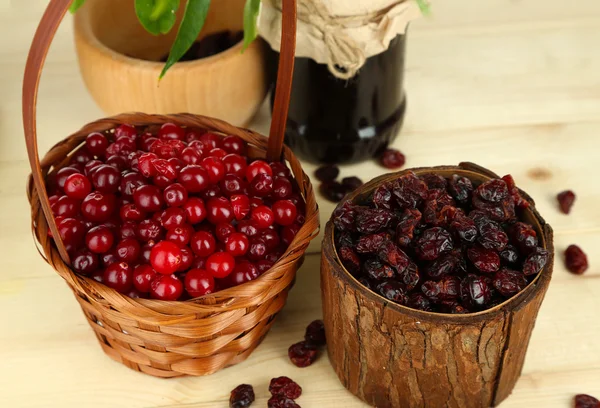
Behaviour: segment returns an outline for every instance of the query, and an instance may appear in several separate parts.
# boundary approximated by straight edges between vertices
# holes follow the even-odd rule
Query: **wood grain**
[[[572,4],[557,0],[486,0],[459,7],[455,0],[433,0],[433,16],[410,25],[406,80],[408,105],[405,127],[394,145],[406,154],[408,167],[457,163],[466,159],[483,164],[501,174],[512,173],[518,184],[535,198],[537,207],[554,228],[557,254],[553,279],[539,313],[520,380],[501,408],[569,408],[574,394],[583,392],[600,396],[600,320],[597,315],[600,308],[600,185],[594,176],[600,149],[600,46],[600,1],[580,0]],[[299,381],[305,391],[298,402],[303,408],[367,407],[343,387],[325,356],[309,369],[292,367],[286,356],[287,347],[302,338],[305,325],[322,314],[319,287],[320,239],[314,239],[296,284],[268,337],[245,363],[208,377],[159,380],[132,372],[104,356],[75,299],[60,277],[36,254],[29,228],[29,214],[23,184],[29,172],[20,122],[20,89],[26,52],[47,0],[0,2],[0,20],[4,35],[0,36],[0,86],[4,92],[0,104],[0,249],[3,262],[0,283],[0,346],[2,407],[89,408],[226,408],[229,391],[241,382],[251,382],[257,391],[257,408],[266,406],[268,380],[276,375],[287,375]],[[80,75],[73,43],[72,24],[66,18],[51,49],[42,81],[38,111],[40,153],[46,150],[84,124],[104,115],[88,93]],[[561,252],[571,243],[577,243],[589,254],[590,270],[583,276],[573,276],[564,269]],[[556,211],[555,193],[571,187],[579,197],[569,217]],[[357,166],[342,166],[342,176],[357,175],[366,180],[386,171],[372,161]],[[250,127],[263,134],[268,134],[270,113],[265,103]],[[328,219],[334,205],[318,197],[323,221]],[[549,178],[532,178],[529,173],[539,168],[550,174]],[[306,172],[311,175],[315,166],[304,164]]]

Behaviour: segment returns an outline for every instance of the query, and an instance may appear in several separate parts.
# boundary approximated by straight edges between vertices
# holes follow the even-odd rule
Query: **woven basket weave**
[[[149,115],[141,113],[124,114],[92,122],[54,146],[40,162],[38,158],[35,123],[35,106],[39,79],[43,63],[50,41],[71,0],[52,0],[36,33],[26,68],[24,84],[23,113],[26,139],[32,172],[27,190],[32,212],[32,228],[41,254],[67,283],[74,294],[105,352],[112,358],[135,370],[159,377],[174,377],[184,375],[207,375],[244,360],[260,343],[274,322],[274,318],[284,305],[309,242],[317,235],[319,226],[318,209],[312,187],[299,162],[290,150],[281,144],[282,134],[277,135],[280,146],[273,146],[273,141],[252,131],[235,127],[220,120],[188,114],[166,115]],[[89,133],[108,130],[122,124],[141,126],[157,125],[170,122],[183,126],[201,128],[218,134],[238,136],[248,143],[249,157],[273,159],[272,150],[280,158],[287,161],[306,201],[306,221],[286,251],[273,267],[254,281],[193,300],[176,302],[129,298],[91,279],[75,274],[69,266],[68,256],[60,239],[56,242],[47,235],[49,230],[57,231],[49,209],[48,195],[42,185],[46,177],[68,163],[69,156],[82,144]],[[285,118],[278,117],[275,125],[285,124]],[[288,0],[295,7],[296,0]]]

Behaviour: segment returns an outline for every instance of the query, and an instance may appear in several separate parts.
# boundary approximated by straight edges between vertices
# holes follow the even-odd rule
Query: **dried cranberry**
[[[396,242],[400,245],[405,247],[409,245],[413,238],[414,234],[415,227],[420,223],[422,216],[421,212],[416,209],[405,209],[400,218],[396,228]]]
[[[419,272],[418,267],[413,261],[408,266],[403,272],[399,273],[399,281],[405,285],[407,291],[411,291],[417,286],[421,279]]]
[[[269,386],[269,392],[273,395],[283,396],[290,399],[294,400],[300,397],[302,393],[302,388],[298,384],[288,377],[284,376],[271,379]]]
[[[279,395],[274,395],[268,400],[267,404],[267,408],[301,408],[295,401]]]
[[[450,230],[456,233],[461,240],[472,243],[477,239],[478,231],[475,222],[470,218],[466,216],[463,212],[457,212],[454,217],[450,223]]]
[[[579,275],[584,273],[588,268],[588,262],[587,255],[583,252],[579,246],[575,245],[569,245],[565,252],[565,264],[568,270],[573,273]]]
[[[510,264],[514,264],[518,262],[519,258],[519,254],[516,248],[513,246],[509,244],[499,253],[501,260],[505,262]]]
[[[472,203],[474,208],[483,212],[491,218],[496,221],[502,222],[513,219],[515,216],[515,211],[514,202],[511,200],[505,200],[499,203],[495,203],[486,201],[475,195],[474,195],[472,199]]]
[[[480,271],[486,273],[492,273],[498,270],[500,266],[500,258],[498,254],[492,250],[478,247],[472,247],[467,250],[468,257],[476,268]]]
[[[414,309],[425,311],[432,311],[432,304],[430,300],[422,293],[414,293],[409,296],[407,303],[407,307],[408,306]]]
[[[470,179],[466,177],[454,174],[449,181],[449,185],[448,189],[453,198],[458,202],[462,204],[465,204],[470,201],[471,195],[473,191],[473,185]]]
[[[379,258],[383,261],[395,268],[398,273],[402,273],[410,264],[410,259],[407,254],[391,241],[387,241],[382,244],[378,252]]]
[[[311,344],[318,346],[322,346],[326,344],[325,330],[323,320],[315,320],[308,325],[305,332],[305,341]]]
[[[394,280],[389,280],[383,282],[377,286],[377,289],[380,294],[387,299],[402,305],[406,304],[408,300],[404,286],[400,283]]]
[[[288,350],[288,355],[293,364],[299,367],[306,367],[312,364],[316,359],[318,355],[318,351],[317,347],[305,341],[300,342],[292,345]]]
[[[338,176],[340,172],[339,168],[334,165],[324,165],[318,168],[317,168],[315,172],[315,176],[319,181],[324,182],[330,182],[335,180]]]
[[[573,191],[569,190],[558,193],[557,198],[559,205],[560,210],[565,214],[569,214],[576,198],[576,196]]]
[[[505,181],[497,179],[492,179],[481,184],[475,191],[475,195],[488,202],[494,203],[498,203],[502,201],[508,197],[508,188]]]
[[[530,276],[535,275],[541,271],[546,264],[549,258],[549,254],[547,250],[537,247],[526,259],[523,265],[523,272],[526,276]]]
[[[385,209],[378,209],[366,208],[359,212],[356,218],[356,227],[359,232],[367,234],[378,232],[391,226],[393,226],[397,218],[393,212]]]
[[[516,186],[513,177],[510,175],[506,175],[501,178],[506,182],[509,192],[510,196],[511,196],[515,206],[519,208],[525,208],[529,207],[529,202],[521,196],[520,192]]]
[[[575,408],[600,408],[600,401],[597,399],[589,395],[585,394],[579,394],[575,396],[574,400],[575,404]]]
[[[399,151],[395,149],[388,148],[381,154],[380,161],[381,165],[389,169],[396,169],[401,168],[405,164],[406,160],[405,156]]]
[[[354,245],[354,240],[352,236],[349,232],[345,231],[343,231],[335,234],[336,240],[336,244],[338,248],[345,247],[353,247]],[[364,250],[366,248],[362,247],[360,247]],[[357,246],[357,251],[359,251],[358,247]]]
[[[426,223],[436,226],[447,225],[449,221],[447,214],[449,209],[452,214],[456,213],[454,209],[456,204],[450,195],[444,191],[440,190],[431,190],[427,193],[427,197],[424,204],[423,213],[423,218]],[[446,208],[443,214],[442,212],[441,211]]]
[[[426,184],[411,171],[395,180],[393,183],[392,191],[394,199],[400,208],[416,208],[421,202],[427,198],[428,189]]]
[[[447,231],[440,227],[435,227],[425,230],[423,233],[415,242],[415,252],[420,259],[425,260],[436,260],[442,253],[447,252],[453,249],[453,242],[451,236]]]
[[[380,208],[391,209],[392,207],[392,196],[393,198],[392,189],[392,185],[388,183],[384,183],[375,189],[373,196],[373,202],[376,208]]]
[[[245,408],[250,406],[254,402],[255,398],[255,394],[252,386],[247,384],[241,384],[232,390],[230,396],[230,408]]]
[[[428,276],[434,279],[438,279],[447,275],[453,274],[457,268],[459,261],[459,256],[453,253],[449,253],[441,256],[437,259],[431,263],[426,266],[425,271]]]
[[[387,240],[388,242],[391,238],[390,234],[383,231],[382,233],[366,235],[360,237],[356,245],[356,251],[361,254],[370,253],[376,253]],[[352,242],[349,243],[352,245]]]
[[[464,305],[470,309],[481,309],[490,304],[493,295],[491,289],[489,281],[485,277],[474,275],[469,275],[463,279],[460,286],[460,296]]]
[[[354,250],[349,247],[342,247],[339,251],[340,258],[344,266],[350,273],[354,274],[359,272],[360,268],[360,260],[358,256]]]
[[[538,244],[538,240],[536,232],[531,225],[526,224],[522,222],[517,222],[511,226],[509,231],[514,244],[515,242],[522,253],[527,254],[531,252],[536,248]]]
[[[333,222],[335,226],[338,230],[345,231],[353,231],[355,228],[355,220],[357,211],[357,207],[349,201],[345,202],[334,211],[333,216]]]
[[[429,189],[436,189],[446,191],[448,184],[447,180],[443,177],[439,175],[435,174],[426,174],[419,177],[427,184]]]
[[[493,281],[493,285],[496,290],[501,294],[506,297],[510,297],[516,294],[522,290],[528,285],[527,280],[523,274],[523,273],[505,268],[503,268],[494,275]]]
[[[496,222],[490,220],[486,223],[479,226],[479,234],[478,241],[481,246],[487,249],[492,249],[498,251],[500,251],[505,248],[508,243],[508,236]]]
[[[328,200],[335,203],[339,202],[343,199],[346,194],[346,189],[339,183],[335,181],[331,181],[329,182],[324,182],[319,186],[319,190],[322,196]]]
[[[370,278],[375,280],[379,280],[388,279],[394,277],[394,272],[393,268],[377,259],[370,259],[365,262],[363,266],[364,274]]]

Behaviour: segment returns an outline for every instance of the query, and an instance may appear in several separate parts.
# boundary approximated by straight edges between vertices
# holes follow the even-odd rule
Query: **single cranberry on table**
[[[339,175],[340,171],[338,167],[334,165],[323,165],[315,170],[315,176],[319,181],[324,182],[330,182],[336,180]]]
[[[320,184],[319,189],[320,194],[329,201],[336,203],[341,201],[347,193],[346,189],[343,185],[336,181],[332,181],[328,182],[324,182]]]
[[[185,289],[193,298],[202,296],[213,293],[215,289],[215,282],[213,276],[205,270],[201,269],[191,269],[186,273],[185,280]]]
[[[293,400],[280,395],[273,395],[267,402],[267,408],[300,408],[300,405],[299,405]]]
[[[569,214],[574,203],[576,198],[576,196],[574,192],[570,190],[567,190],[562,192],[557,195],[557,202],[558,200],[560,210],[565,214]]]
[[[600,408],[600,400],[599,400],[592,396],[585,394],[579,394],[574,397],[574,400],[575,408]]]
[[[273,395],[279,395],[294,400],[298,398],[302,395],[302,388],[294,381],[288,377],[284,376],[271,379],[269,386],[269,392]]]
[[[150,256],[151,267],[158,272],[165,275],[170,275],[177,271],[181,262],[182,254],[180,248],[177,244],[167,241],[162,241],[153,246]]]
[[[399,151],[395,149],[387,148],[382,154],[380,158],[380,162],[382,166],[391,169],[399,169],[405,164],[406,160],[405,156]]]
[[[241,384],[232,390],[230,394],[229,405],[230,408],[245,408],[250,406],[255,400],[255,394],[252,386],[247,384]]]
[[[588,268],[588,259],[586,254],[582,250],[579,246],[575,245],[569,245],[565,252],[565,265],[568,270],[573,274],[580,275],[584,273]]]
[[[133,274],[131,268],[129,264],[125,262],[115,262],[107,267],[104,272],[104,284],[111,288],[116,290],[121,293],[125,293],[132,287],[133,283]]]
[[[206,265],[206,270],[215,278],[224,278],[228,276],[234,270],[235,266],[235,259],[229,254],[225,252],[216,252],[211,255],[207,258]]]
[[[308,325],[305,332],[305,341],[311,344],[318,346],[324,346],[326,343],[324,323],[322,320],[315,320]]]
[[[150,296],[154,299],[169,301],[174,301],[179,299],[183,293],[184,288],[180,280],[176,277],[172,275],[158,275],[151,283],[150,292]]]
[[[317,347],[305,341],[302,341],[289,347],[288,351],[288,355],[292,363],[298,367],[306,367],[311,365],[315,361],[318,356],[318,351]]]

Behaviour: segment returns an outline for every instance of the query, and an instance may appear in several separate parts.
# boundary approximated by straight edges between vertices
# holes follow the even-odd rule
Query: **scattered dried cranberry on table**
[[[315,170],[315,177],[322,182],[319,186],[319,191],[321,195],[329,201],[337,203],[343,199],[346,194],[353,191],[364,184],[358,177],[352,176],[343,178],[341,183],[336,180],[340,172],[339,168],[334,165],[323,165]]]
[[[101,133],[95,132],[88,135],[84,145],[72,155],[68,165],[47,178],[47,185],[51,207],[62,239],[71,257],[73,269],[126,295],[167,300],[175,300],[202,296],[256,279],[273,265],[284,252],[305,221],[305,204],[296,181],[284,163],[271,163],[246,157],[247,147],[243,140],[235,136],[224,136],[167,123],[161,126],[144,129],[126,125]]]
[[[579,394],[574,397],[575,408],[600,408],[600,401],[597,399],[589,395],[583,394]]]
[[[520,194],[510,176],[478,183],[457,174],[447,179],[435,174],[426,174],[420,177],[409,172],[395,180],[380,185],[363,201],[356,203],[348,201],[338,206],[332,217],[335,229],[335,241],[338,254],[346,269],[366,287],[391,301],[417,309],[443,313],[468,313],[487,309],[501,303],[524,289],[546,265],[550,256],[546,250],[538,246],[538,235],[532,226],[519,220],[519,215],[529,204]]]
[[[302,408],[293,400],[280,395],[274,395],[268,400],[267,404],[267,408]]]
[[[579,246],[575,245],[570,245],[565,252],[565,264],[568,270],[573,273],[579,275],[584,273],[588,268],[588,262],[587,255],[583,252]]]
[[[254,402],[255,398],[255,394],[252,386],[247,384],[241,384],[231,391],[230,398],[230,408],[245,408],[250,406]]]
[[[305,332],[305,341],[313,345],[318,346],[324,346],[326,343],[324,324],[322,320],[315,320],[308,325]]]
[[[317,359],[319,352],[319,348],[326,344],[324,324],[322,320],[315,320],[308,325],[305,332],[305,340],[294,344],[288,348],[288,356],[291,362],[298,367],[306,367],[311,365]]]
[[[381,165],[386,168],[391,169],[398,169],[405,165],[406,160],[405,156],[397,149],[387,148],[381,155],[379,160]]]
[[[557,198],[559,205],[560,210],[565,214],[569,214],[576,198],[576,196],[573,191],[569,190],[558,193]]]
[[[281,377],[273,378],[270,382],[269,388],[269,392],[273,395],[280,395],[290,399],[294,400],[300,397],[302,393],[302,388],[295,382],[287,377],[283,376]]]

